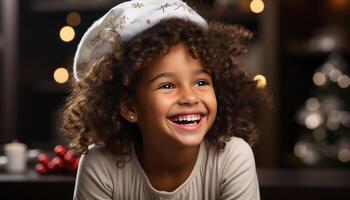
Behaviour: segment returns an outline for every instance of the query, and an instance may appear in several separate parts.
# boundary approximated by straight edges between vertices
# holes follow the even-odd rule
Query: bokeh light
[[[338,159],[342,162],[349,162],[350,160],[350,150],[346,149],[341,149],[338,153]]]
[[[295,156],[299,157],[300,158],[304,157],[307,153],[307,145],[303,142],[298,142],[294,147],[294,152]]]
[[[315,98],[309,98],[306,102],[306,108],[310,111],[317,111],[319,109],[320,105],[319,100]]]
[[[309,115],[308,115],[305,120],[305,126],[310,129],[314,129],[318,127],[322,122],[323,120],[320,114],[318,113],[313,113]]]
[[[337,82],[338,77],[342,75],[341,71],[337,69],[332,69],[329,74],[329,77],[331,81],[336,82]]]
[[[313,77],[313,81],[315,85],[320,86],[324,85],[326,82],[326,77],[324,73],[320,72],[316,72]]]
[[[71,12],[67,15],[66,20],[66,21],[68,25],[73,27],[78,26],[81,22],[81,17],[79,13],[75,12]]]
[[[63,27],[62,27],[59,34],[62,41],[67,42],[69,42],[73,40],[75,36],[75,32],[73,28],[70,26],[65,26]]]
[[[257,80],[257,87],[260,88],[265,88],[267,84],[267,80],[266,80],[265,76],[264,76],[260,74],[257,75],[253,77],[255,78],[253,78],[256,82]]]
[[[62,84],[68,81],[69,77],[69,74],[67,69],[62,67],[61,68],[57,68],[55,71],[53,76],[55,81],[60,84]]]
[[[264,2],[261,0],[252,0],[250,4],[250,8],[252,12],[257,13],[259,13],[263,12],[264,8]]]
[[[346,88],[350,86],[350,80],[349,76],[345,75],[340,75],[337,79],[337,85],[338,83],[339,87],[344,88]]]

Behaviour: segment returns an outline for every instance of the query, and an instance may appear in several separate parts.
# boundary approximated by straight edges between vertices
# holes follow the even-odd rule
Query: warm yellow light
[[[250,8],[252,12],[257,13],[259,13],[263,12],[264,8],[264,2],[261,0],[252,0],[250,4]]]
[[[73,27],[78,26],[81,22],[81,17],[79,13],[75,12],[70,12],[67,16],[66,18],[67,24]]]
[[[258,88],[265,88],[267,83],[267,82],[266,78],[262,75],[258,74],[259,75],[256,75],[253,79],[258,82],[257,85]]]
[[[65,42],[69,42],[73,40],[75,36],[75,32],[73,28],[69,26],[65,26],[62,28],[61,29],[59,34],[62,41],[63,40]]]
[[[57,68],[55,71],[53,76],[55,81],[60,84],[62,84],[68,81],[69,77],[69,73],[68,73],[67,69],[63,68]]]

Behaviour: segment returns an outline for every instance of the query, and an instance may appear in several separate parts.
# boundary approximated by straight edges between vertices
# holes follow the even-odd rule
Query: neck
[[[136,153],[138,156],[141,165],[146,173],[147,174],[152,174],[169,175],[169,176],[173,175],[175,176],[179,174],[187,174],[191,172],[196,162],[198,155],[200,146],[188,147],[181,147],[176,145],[172,145],[166,144],[167,145],[157,144],[157,145],[150,143],[144,142],[141,144],[136,144]]]

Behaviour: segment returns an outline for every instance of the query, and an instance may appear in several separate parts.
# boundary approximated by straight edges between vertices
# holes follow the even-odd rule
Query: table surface
[[[259,182],[260,187],[291,187],[298,188],[296,187],[309,188],[350,188],[350,170],[322,169],[278,169],[258,168],[257,171]],[[9,174],[4,172],[0,172],[0,182],[6,182],[11,183],[15,182],[28,183],[32,182],[51,183],[74,183],[76,177],[72,175],[41,175],[37,174],[34,170],[29,170],[23,174]]]

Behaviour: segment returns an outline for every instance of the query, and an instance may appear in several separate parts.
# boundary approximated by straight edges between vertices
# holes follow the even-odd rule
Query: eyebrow
[[[163,72],[165,73],[161,73],[157,75],[149,81],[149,85],[150,84],[160,78],[169,77],[173,77],[176,75],[172,72]],[[211,74],[208,70],[204,69],[198,69],[200,70],[195,70],[193,73],[193,75],[206,74],[211,75]]]

